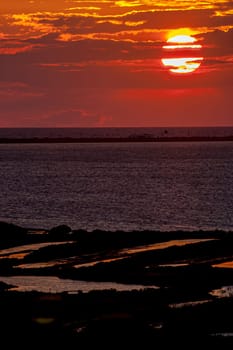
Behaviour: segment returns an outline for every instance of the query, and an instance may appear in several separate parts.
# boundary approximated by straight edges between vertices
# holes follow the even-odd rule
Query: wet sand
[[[51,345],[68,349],[85,349],[91,346],[108,349],[113,348],[140,347],[146,349],[153,347],[163,349],[169,346],[186,348],[191,346],[233,346],[233,326],[232,322],[233,302],[233,271],[232,267],[233,247],[233,233],[220,231],[172,232],[112,232],[72,230],[65,226],[61,226],[50,231],[44,230],[39,234],[39,230],[28,229],[0,223],[0,305],[1,309],[0,324],[2,339],[9,347],[17,341],[17,345],[29,349],[33,344],[28,334],[36,345],[45,347]],[[86,288],[81,287],[80,280]],[[27,287],[23,288],[26,280]],[[119,284],[123,289],[118,289]]]

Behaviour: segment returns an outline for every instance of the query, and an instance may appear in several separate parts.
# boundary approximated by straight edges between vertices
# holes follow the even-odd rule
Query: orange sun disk
[[[169,71],[173,73],[184,74],[193,72],[200,67],[203,57],[197,56],[193,58],[195,52],[199,52],[203,45],[198,44],[194,44],[197,40],[195,38],[188,35],[177,35],[172,37],[167,40],[167,45],[163,45],[163,49],[172,53],[173,57],[171,58],[164,58],[161,60],[164,66],[169,68]],[[187,50],[191,52],[193,57],[178,57],[178,52],[182,50]]]

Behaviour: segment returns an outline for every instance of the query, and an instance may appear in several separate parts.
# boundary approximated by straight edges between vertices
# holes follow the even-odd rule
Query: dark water
[[[165,230],[223,229],[233,230],[233,142],[192,142],[175,143],[140,143],[46,144],[0,144],[0,220],[16,223],[27,227],[50,228],[59,224],[68,224],[74,229],[82,228],[90,231],[95,229],[112,230],[144,230],[148,229]]]

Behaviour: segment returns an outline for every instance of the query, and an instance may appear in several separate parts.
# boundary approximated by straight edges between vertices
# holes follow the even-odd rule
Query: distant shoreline
[[[131,142],[129,143],[136,142],[196,142],[202,142],[233,141],[233,135],[227,136],[194,136],[158,137],[148,137],[143,135],[141,136],[117,137],[83,137],[79,138],[67,137],[49,138],[49,137],[40,138],[34,137],[36,138],[0,138],[0,144],[20,144],[25,143],[29,144],[36,143],[110,143],[119,142],[124,143]]]

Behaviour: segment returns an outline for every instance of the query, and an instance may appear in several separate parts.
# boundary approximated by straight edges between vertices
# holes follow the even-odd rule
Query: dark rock
[[[12,287],[12,286],[0,281],[0,292],[4,291]]]
[[[27,229],[10,223],[4,222],[0,222],[0,240],[12,240],[25,238],[27,234]]]
[[[60,226],[53,227],[53,228],[49,230],[48,234],[53,237],[56,238],[64,238],[68,235],[67,234],[71,233],[71,231],[72,231],[70,227],[66,225],[58,225]]]

